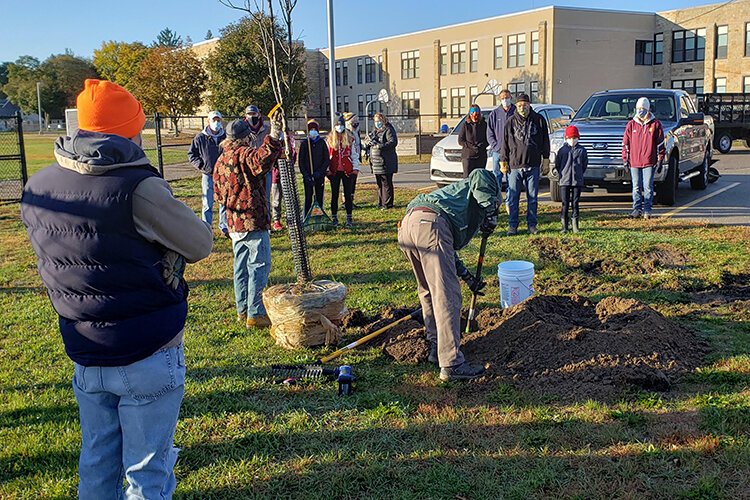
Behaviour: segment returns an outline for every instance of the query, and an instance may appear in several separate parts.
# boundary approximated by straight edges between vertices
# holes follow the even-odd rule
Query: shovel
[[[471,305],[467,316],[465,330],[465,334],[470,333],[473,328],[476,328],[476,321],[474,321],[478,296],[477,292],[473,293]],[[486,248],[489,234],[483,234],[481,239],[479,255],[475,277],[479,280],[481,279],[481,275]]]

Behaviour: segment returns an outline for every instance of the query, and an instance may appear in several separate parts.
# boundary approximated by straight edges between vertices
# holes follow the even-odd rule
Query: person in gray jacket
[[[398,172],[398,156],[396,150],[398,139],[395,129],[388,121],[384,114],[377,112],[374,116],[375,129],[369,134],[366,146],[369,150],[371,167],[378,186],[378,206],[383,210],[393,208],[394,196],[393,175]]]

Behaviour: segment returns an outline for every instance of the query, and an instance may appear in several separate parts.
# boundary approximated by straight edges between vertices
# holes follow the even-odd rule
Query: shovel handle
[[[483,234],[481,239],[480,248],[477,266],[476,275],[475,274],[476,279],[480,279],[486,250],[487,242],[489,234]],[[474,318],[476,310],[476,306],[478,297],[477,293],[473,293],[472,300],[467,319],[465,331],[466,334],[470,333],[470,323]]]

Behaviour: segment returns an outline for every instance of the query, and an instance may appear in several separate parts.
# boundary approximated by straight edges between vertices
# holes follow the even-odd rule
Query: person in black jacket
[[[213,218],[212,212],[214,200],[213,177],[214,166],[222,151],[219,145],[226,137],[222,122],[222,115],[217,111],[211,111],[208,115],[209,123],[202,132],[196,135],[188,152],[188,158],[191,164],[202,173],[202,220],[211,226]],[[225,237],[229,237],[225,207],[220,204],[219,209],[219,227]]]
[[[502,146],[500,167],[502,172],[509,175],[508,197],[509,219],[508,235],[516,235],[518,226],[521,187],[526,188],[527,206],[526,222],[529,234],[537,234],[537,202],[539,181],[541,172],[549,170],[550,142],[547,122],[542,116],[532,110],[528,95],[522,93],[516,101],[516,113],[508,120],[504,132],[504,141]]]
[[[461,155],[462,161],[464,178],[467,178],[474,169],[486,167],[487,159],[487,148],[489,144],[487,138],[487,124],[481,113],[481,109],[477,104],[473,104],[470,108],[466,119],[459,133],[458,143],[463,147]]]
[[[562,233],[567,233],[569,226],[569,208],[572,208],[572,226],[574,234],[579,232],[579,202],[584,182],[584,173],[587,168],[588,161],[586,149],[578,143],[580,133],[576,126],[571,125],[566,128],[565,133],[566,144],[561,147],[556,156],[553,174],[558,177],[562,201],[561,221],[562,225]]]
[[[366,146],[369,151],[372,170],[377,182],[379,207],[383,210],[393,208],[394,195],[393,176],[398,170],[398,159],[396,148],[398,141],[396,132],[394,128],[382,113],[375,113],[374,118],[375,129],[369,134]]]
[[[299,169],[302,175],[305,195],[304,215],[308,213],[312,205],[313,193],[319,206],[323,207],[324,188],[326,175],[330,161],[328,147],[325,140],[323,140],[319,133],[319,124],[314,120],[309,120],[307,124],[308,132],[308,139],[301,141],[298,157],[298,161]]]

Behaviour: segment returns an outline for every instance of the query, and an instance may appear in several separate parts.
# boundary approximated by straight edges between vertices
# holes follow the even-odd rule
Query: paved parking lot
[[[717,161],[713,165],[721,174],[721,178],[703,191],[694,191],[690,188],[689,181],[680,183],[676,204],[672,207],[656,206],[653,213],[658,216],[678,219],[706,221],[712,223],[734,225],[750,225],[750,150],[735,143],[735,148],[727,155],[714,154]],[[582,210],[593,210],[626,213],[631,210],[631,197],[629,193],[608,193],[600,188],[590,192],[585,192],[582,197]],[[435,188],[429,177],[429,164],[424,164],[399,165],[399,172],[394,178],[395,185],[428,191]],[[542,181],[540,201],[551,204],[546,181]],[[366,168],[360,178],[360,182],[375,182],[374,176],[366,173]]]

